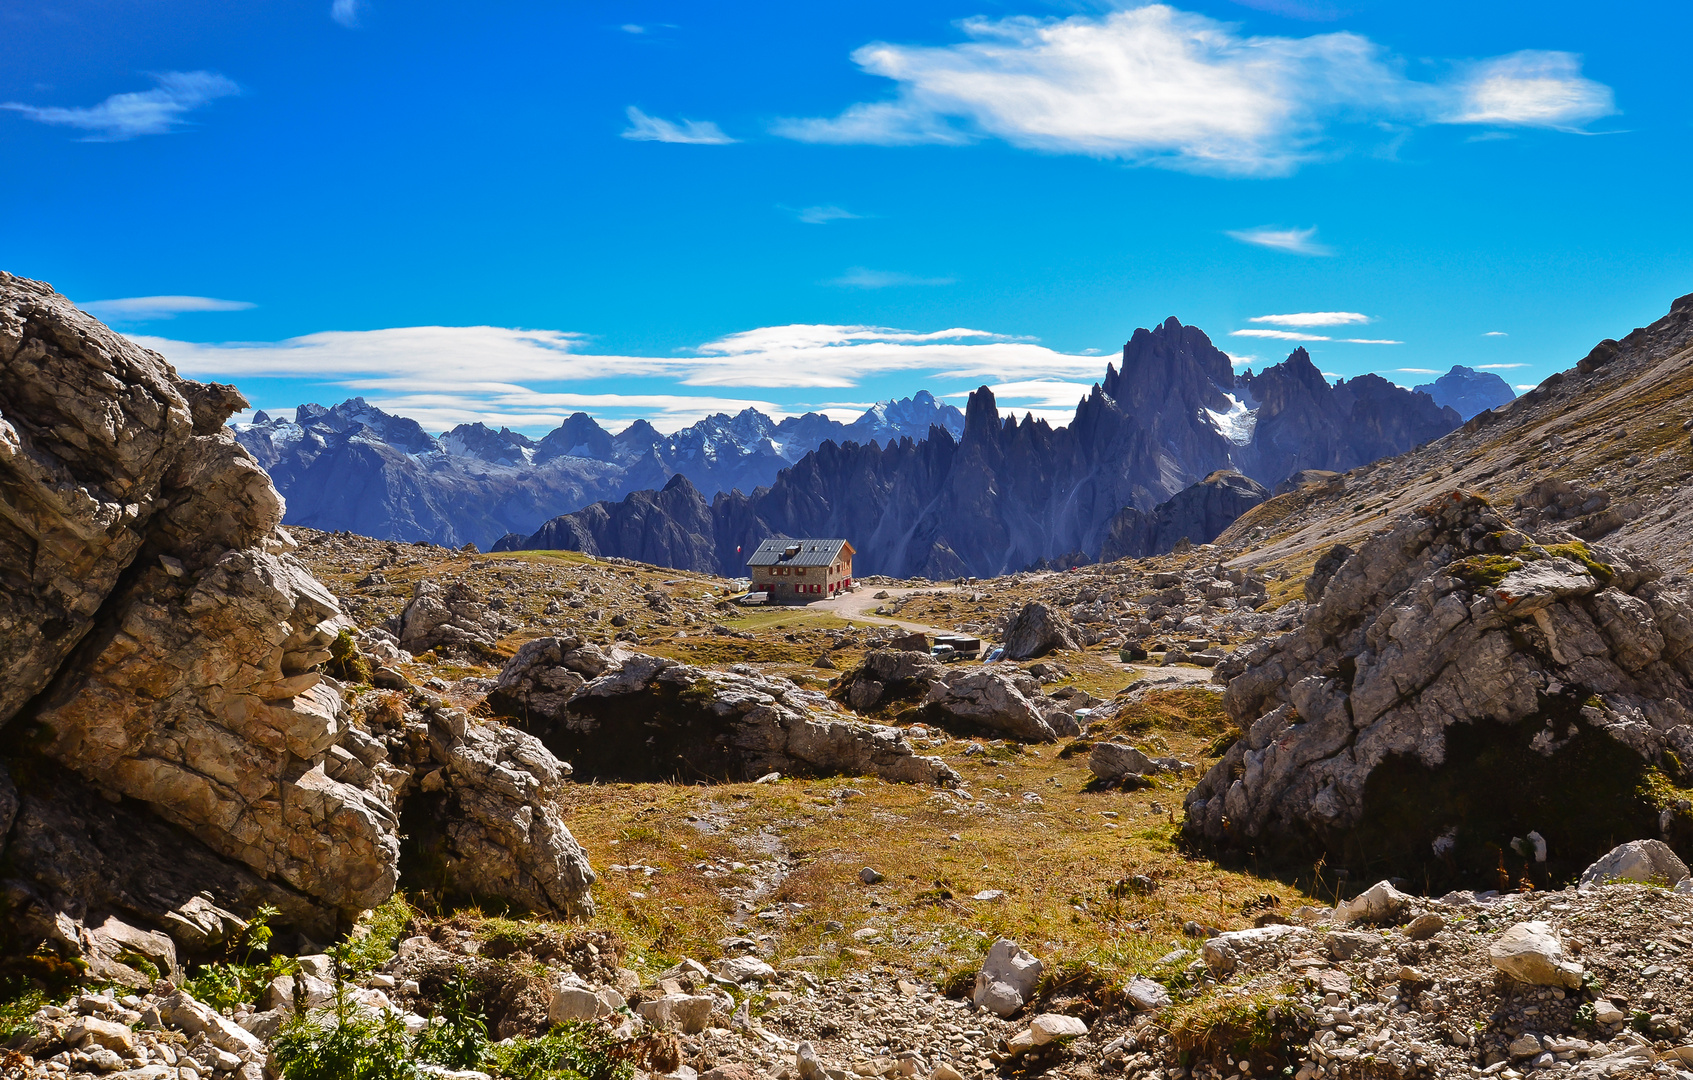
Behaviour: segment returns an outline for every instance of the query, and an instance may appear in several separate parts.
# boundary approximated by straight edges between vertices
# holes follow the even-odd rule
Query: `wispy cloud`
[[[1493,364],[1487,364],[1477,365],[1478,370],[1507,370],[1523,368],[1530,366],[1526,363],[1497,363]]]
[[[854,266],[839,277],[829,280],[825,284],[862,289],[877,289],[902,286],[937,286],[953,284],[955,279],[948,277],[921,277],[899,272],[880,271]]]
[[[361,25],[360,13],[364,5],[363,0],[333,0],[329,16],[336,22],[344,27],[351,29],[358,29]]]
[[[682,119],[679,123],[647,115],[634,105],[625,110],[631,126],[621,133],[623,138],[631,140],[700,145],[722,145],[738,141],[724,133],[715,122]]]
[[[1568,129],[1614,110],[1610,89],[1582,76],[1579,57],[1563,52],[1522,52],[1451,66],[1439,82],[1408,79],[1403,62],[1355,32],[1300,37],[1243,36],[1230,24],[1157,3],[1096,16],[975,18],[960,23],[968,41],[938,47],[872,42],[851,54],[862,70],[894,81],[896,94],[889,100],[853,104],[834,117],[779,120],[772,130],[788,138],[820,143],[959,144],[992,137],[1029,150],[1082,154],[1226,175],[1286,175],[1305,162],[1336,154],[1334,134],[1342,126],[1367,135],[1378,128],[1435,123]]]
[[[825,224],[831,221],[860,219],[865,216],[837,206],[826,205],[800,208],[779,207],[785,211],[794,215],[800,222],[810,224]]]
[[[1269,329],[1247,328],[1231,331],[1231,336],[1303,342],[1324,342],[1334,340],[1329,336],[1301,332]]]
[[[627,33],[638,35],[646,33],[647,31],[646,27],[638,24],[629,23],[621,25],[620,29]]]
[[[188,113],[219,98],[239,94],[237,83],[220,74],[206,71],[188,72],[168,72],[153,76],[156,86],[153,90],[115,94],[91,107],[41,107],[15,102],[0,103],[0,109],[17,112],[35,121],[91,132],[81,141],[94,142],[118,142],[146,135],[165,134],[181,129]]]
[[[1401,373],[1427,375],[1438,375],[1443,374],[1439,371],[1434,369],[1414,368],[1405,367],[1405,368],[1392,369],[1397,373]]]
[[[1495,331],[1489,331],[1482,334],[1485,337],[1504,337],[1509,335],[1505,332]]]
[[[1519,391],[1530,391],[1537,388],[1535,384],[1516,384],[1514,388]]]
[[[1438,119],[1447,123],[1572,129],[1583,123],[1616,112],[1611,88],[1582,77],[1580,59],[1571,53],[1529,50],[1465,65],[1447,112]]]
[[[254,303],[195,296],[167,295],[111,299],[86,302],[78,305],[84,310],[99,317],[116,321],[144,321],[173,318],[177,315],[185,313],[242,311],[254,308]]]
[[[1333,254],[1332,248],[1316,241],[1316,226],[1304,229],[1264,226],[1245,230],[1227,230],[1226,235],[1241,242],[1298,255],[1313,256],[1327,256]]]
[[[1236,337],[1260,338],[1287,341],[1304,342],[1330,342],[1369,345],[1402,345],[1403,341],[1391,339],[1335,338],[1330,336],[1297,331],[1250,328],[1231,330],[1230,335]]]
[[[449,393],[462,397],[555,385],[561,393],[594,379],[654,379],[669,385],[783,388],[852,387],[883,374],[920,372],[939,379],[1092,381],[1103,373],[1100,357],[1060,353],[1035,343],[968,328],[915,332],[869,326],[797,324],[744,331],[708,342],[683,354],[658,357],[591,353],[585,336],[557,330],[524,330],[494,327],[412,327],[365,331],[328,331],[277,342],[194,343],[132,334],[135,340],[164,354],[186,372],[225,378],[302,378],[397,392]]]
[[[1370,316],[1354,312],[1308,312],[1304,313],[1276,314],[1249,317],[1248,322],[1285,326],[1307,327],[1314,326],[1332,326],[1366,324],[1373,320]]]

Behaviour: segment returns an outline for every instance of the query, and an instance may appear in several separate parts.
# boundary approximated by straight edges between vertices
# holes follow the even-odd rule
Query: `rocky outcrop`
[[[1456,365],[1433,382],[1415,387],[1415,391],[1428,394],[1437,406],[1452,408],[1466,422],[1478,414],[1510,403],[1517,397],[1508,383],[1494,372],[1477,370],[1460,365]]]
[[[1011,665],[948,667],[924,654],[883,648],[869,652],[861,666],[842,675],[833,695],[859,712],[871,712],[903,704],[918,710],[920,718],[949,727],[981,730],[1022,741],[1050,742],[1060,735],[1080,734],[1074,713],[1077,706],[1068,700],[1042,696],[1038,680]]]
[[[1230,359],[1200,331],[1171,319],[1153,330],[1138,330],[1124,349],[1121,371],[1112,364],[1063,428],[1032,417],[1002,416],[988,387],[979,388],[967,402],[962,437],[936,427],[920,442],[903,439],[882,444],[826,443],[782,471],[766,489],[720,494],[709,502],[696,491],[673,486],[566,515],[546,525],[523,545],[631,557],[686,569],[740,575],[745,553],[769,536],[846,536],[858,550],[857,573],[938,579],[1002,574],[1037,565],[1075,565],[1098,557],[1122,508],[1146,514],[1217,470],[1233,470],[1268,484],[1299,468],[1349,468],[1445,434],[1459,423],[1456,414],[1372,375],[1331,386],[1302,351],[1258,376],[1234,374]],[[1184,512],[1172,528],[1192,526],[1195,516]],[[1119,546],[1136,531],[1119,522]]]
[[[1659,835],[1684,846],[1689,836],[1686,805],[1650,794],[1687,782],[1686,763],[1693,762],[1693,609],[1684,579],[1666,580],[1640,555],[1583,544],[1552,528],[1529,537],[1478,496],[1454,490],[1342,557],[1297,630],[1255,648],[1227,689],[1224,706],[1245,734],[1187,797],[1186,831],[1214,845],[1291,853],[1329,851],[1332,862],[1384,864],[1398,873],[1488,880],[1506,868],[1531,878],[1569,879],[1622,835]]]
[[[1077,630],[1062,613],[1037,600],[1025,605],[1006,629],[1003,640],[1006,659],[1018,660],[1036,658],[1058,650],[1074,650],[1082,647]]]
[[[430,865],[428,886],[444,896],[475,900],[497,898],[531,911],[591,916],[595,909],[589,889],[596,879],[586,855],[563,822],[559,808],[564,783],[573,773],[572,765],[558,760],[536,737],[506,725],[474,719],[462,710],[420,697],[421,709],[379,709],[365,718],[395,761],[405,767],[407,782],[401,789],[404,834]]]
[[[419,580],[414,587],[413,596],[401,613],[396,630],[399,647],[415,655],[437,649],[446,654],[482,659],[491,655],[500,636],[518,625],[490,608],[473,587],[457,581],[444,587],[433,581]]]
[[[958,783],[958,775],[937,758],[918,756],[896,729],[849,719],[825,695],[739,667],[723,672],[705,670],[661,657],[622,653],[606,658],[571,638],[532,641],[504,667],[488,703],[497,714],[513,718],[588,778],[750,780],[768,773],[874,775],[891,781],[949,785]],[[607,665],[591,679],[585,675],[602,658]]]
[[[1182,541],[1198,544],[1210,542],[1243,514],[1270,498],[1270,492],[1255,480],[1231,470],[1218,470],[1160,505],[1149,515],[1128,506],[1113,517],[1100,554],[1100,561],[1107,562],[1123,558],[1139,558],[1170,552]]]
[[[289,925],[318,933],[387,898],[396,886],[400,840],[397,806],[408,776],[353,719],[340,685],[323,673],[334,641],[349,626],[335,599],[290,553],[294,541],[279,527],[284,505],[256,460],[235,442],[223,422],[246,402],[231,388],[182,381],[162,358],[113,333],[41,284],[0,274],[0,412],[0,571],[9,583],[0,602],[0,652],[8,677],[0,692],[21,792],[7,844],[8,896],[65,947],[108,915],[141,921],[140,933],[163,930],[189,950],[216,936],[219,919],[193,907],[192,895],[238,919],[262,902],[278,907]],[[93,835],[78,817],[88,791],[111,801],[110,823]],[[542,785],[512,801],[501,813],[540,812],[549,789]],[[51,788],[38,779],[54,769],[75,777]],[[188,874],[205,883],[182,894]],[[470,785],[503,779],[487,770]],[[133,854],[113,841],[134,837]]]

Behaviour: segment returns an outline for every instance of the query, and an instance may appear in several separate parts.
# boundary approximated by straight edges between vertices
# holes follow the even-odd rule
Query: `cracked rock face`
[[[663,658],[634,654],[606,655],[573,639],[542,638],[529,643],[503,668],[489,705],[526,726],[560,757],[570,760],[585,776],[647,780],[679,775],[690,779],[752,779],[769,772],[873,775],[889,780],[950,786],[958,782],[957,774],[937,758],[918,756],[895,728],[850,719],[822,693],[802,689],[788,680],[757,675],[749,670],[709,671]]]
[[[384,748],[353,727],[340,686],[321,671],[339,632],[350,627],[335,599],[290,552],[296,545],[279,527],[284,505],[264,472],[223,424],[245,402],[233,388],[183,381],[164,359],[111,332],[43,284],[0,274],[0,613],[0,723],[14,726],[18,797],[0,796],[0,847],[7,845],[9,898],[43,927],[116,913],[167,931],[190,952],[217,935],[218,919],[190,909],[201,887],[219,908],[274,903],[293,926],[317,933],[390,897],[397,883],[399,852],[397,803],[410,774],[389,762]],[[549,780],[559,765],[537,759],[523,776],[504,766],[518,751],[466,730],[438,752],[459,788],[453,827],[493,854],[478,890],[553,910],[577,910],[591,874],[548,836]],[[66,798],[82,788],[115,804],[113,823],[98,834],[79,835],[78,813]],[[132,874],[106,833],[145,835],[149,870]],[[184,893],[168,865],[173,844],[182,855],[206,884]],[[52,938],[74,947],[76,928],[65,923]],[[69,772],[54,788],[45,759]],[[555,886],[528,880],[544,873],[559,878]]]
[[[1454,491],[1326,565],[1301,627],[1254,649],[1224,695],[1229,714],[1246,734],[1187,796],[1186,831],[1217,846],[1306,854],[1320,850],[1354,862],[1393,862],[1393,873],[1512,873],[1534,878],[1574,877],[1618,835],[1662,834],[1673,844],[1686,844],[1686,808],[1639,793],[1651,778],[1685,784],[1684,763],[1693,762],[1693,612],[1684,580],[1667,580],[1638,554],[1584,544],[1550,527],[1531,537],[1511,527],[1482,498]],[[1521,840],[1533,830],[1545,837],[1546,853]]]
[[[381,902],[394,889],[397,824],[381,786],[355,787],[328,778],[322,764],[346,728],[342,696],[318,669],[343,621],[334,598],[286,553],[293,544],[278,528],[283,503],[253,458],[235,444],[222,422],[245,403],[233,389],[182,381],[162,358],[114,334],[39,283],[0,278],[0,363],[5,364],[4,461],[0,461],[7,539],[0,563],[19,587],[6,590],[7,618],[37,626],[37,633],[5,634],[6,689],[0,720],[30,723],[44,752],[104,791],[138,800],[219,852],[336,910],[354,910]]]

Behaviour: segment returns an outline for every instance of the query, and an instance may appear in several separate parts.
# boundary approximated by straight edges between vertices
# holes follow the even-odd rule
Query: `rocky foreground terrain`
[[[1596,1077],[1693,1076],[1693,879],[1688,879],[1693,627],[1682,564],[1645,547],[1614,503],[1640,494],[1542,477],[1501,499],[1446,485],[1364,529],[1339,515],[1349,545],[1303,549],[1284,526],[1267,548],[1181,543],[1159,556],[981,579],[868,579],[857,594],[801,609],[741,608],[727,579],[572,551],[479,552],[280,526],[281,500],[221,421],[242,405],[235,389],[190,383],[35,282],[0,277],[4,636],[0,776],[0,1067],[8,1077],[558,1077],[573,1080],[845,1080],[849,1077]],[[925,651],[934,631],[974,633],[1000,652],[991,662],[939,662]],[[1312,514],[1337,474],[1305,480],[1258,509]]]

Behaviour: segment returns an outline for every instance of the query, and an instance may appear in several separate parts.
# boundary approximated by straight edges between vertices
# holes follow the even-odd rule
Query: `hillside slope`
[[[1666,568],[1693,570],[1693,448],[1688,431],[1693,422],[1693,297],[1676,299],[1665,317],[1620,339],[1603,341],[1574,367],[1551,377],[1510,404],[1477,415],[1459,429],[1418,449],[1279,496],[1247,512],[1217,539],[1218,544],[1244,549],[1240,563],[1309,567],[1322,552],[1341,542],[1354,547],[1390,519],[1454,487],[1474,489],[1494,502],[1508,505],[1546,479],[1562,481],[1577,489],[1603,489],[1611,503],[1592,512],[1608,516],[1589,525],[1590,531],[1614,524],[1607,542],[1649,550]]]

